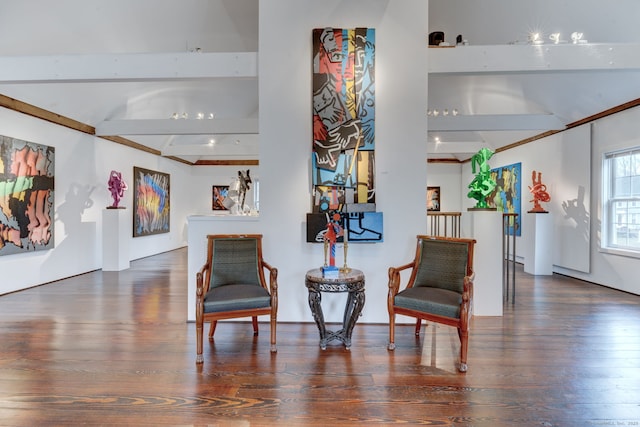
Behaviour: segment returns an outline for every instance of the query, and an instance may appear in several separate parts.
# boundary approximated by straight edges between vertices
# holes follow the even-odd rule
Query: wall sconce
[[[539,32],[533,32],[529,34],[529,43],[532,44],[543,44],[544,42]]]
[[[459,113],[458,109],[454,108],[450,110],[445,108],[441,111],[438,109],[428,109],[427,112],[427,116],[433,117],[437,117],[441,115],[443,116],[447,116],[451,115],[456,117]]]
[[[581,32],[573,32],[571,35],[571,39],[573,43],[574,44],[587,43],[587,40],[584,40],[583,37],[583,33]]]
[[[549,39],[555,44],[559,44],[560,42],[560,34],[558,31],[557,33],[553,33],[549,35]]]

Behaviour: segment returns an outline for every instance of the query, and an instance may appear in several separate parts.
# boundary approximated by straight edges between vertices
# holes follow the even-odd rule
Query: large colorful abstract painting
[[[373,215],[375,209],[375,30],[370,28],[341,29],[337,28],[319,28],[313,30],[313,85],[312,104],[313,114],[312,175],[313,193],[313,214],[331,214],[338,213],[343,217],[345,229],[349,230],[352,216],[348,213],[366,213],[367,218],[378,218],[383,214]],[[372,227],[381,227],[361,241],[382,241],[382,220],[370,222]],[[308,242],[317,241],[315,220],[308,224]],[[354,227],[362,222],[363,214],[354,217]]]
[[[155,234],[166,233],[170,232],[170,175],[164,173],[136,167],[134,167],[134,200],[133,237],[138,237]]]
[[[4,136],[0,136],[0,255],[5,255],[24,252],[50,249],[54,247],[54,188],[55,148]]]
[[[519,236],[521,235],[521,183],[522,179],[521,170],[521,163],[517,163],[492,169],[491,170],[491,177],[497,184],[493,192],[488,195],[486,199],[488,206],[496,209],[501,212],[518,214],[517,217],[510,219],[508,234]]]

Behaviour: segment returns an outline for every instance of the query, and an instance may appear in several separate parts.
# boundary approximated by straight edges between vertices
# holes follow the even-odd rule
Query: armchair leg
[[[460,357],[460,361],[459,372],[466,372],[468,367],[467,366],[468,339],[468,331],[463,331],[460,329],[458,329],[459,334],[461,343]]]
[[[197,322],[196,325],[196,335],[197,351],[196,364],[202,364],[204,360],[203,357],[203,327],[202,322]]]
[[[212,320],[210,323],[210,327],[208,336],[210,341],[211,339],[212,341],[214,335],[217,324],[217,322],[216,320]]]
[[[271,353],[275,353],[277,352],[276,341],[276,329],[277,319],[275,314],[272,314],[270,321],[270,342],[271,346],[270,349]]]
[[[392,351],[395,350],[395,341],[394,343],[395,337],[395,314],[390,314],[389,331],[389,339],[388,350]]]
[[[421,325],[421,319],[419,318],[416,319],[415,331],[415,335],[418,336],[420,335]]]
[[[257,316],[253,316],[252,318],[252,322],[254,334],[254,336],[257,336],[259,334],[258,325]]]

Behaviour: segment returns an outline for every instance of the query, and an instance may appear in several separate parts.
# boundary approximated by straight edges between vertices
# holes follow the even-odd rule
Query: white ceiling
[[[18,2],[0,1],[0,93],[97,128],[97,134],[118,135],[164,154],[188,161],[257,159],[259,150],[257,57],[258,45],[258,0],[56,0],[25,0]],[[459,117],[429,117],[429,131],[425,138],[430,158],[466,159],[484,145],[496,149],[565,125],[640,97],[639,28],[635,23],[640,15],[640,1],[620,0],[611,7],[592,0],[513,2],[486,0],[479,4],[465,0],[430,0],[430,29],[445,31],[445,40],[453,42],[460,32],[471,46],[452,49],[429,49],[430,61],[428,104],[430,109],[458,109]],[[582,30],[595,47],[568,51],[569,45],[536,47],[540,54],[517,53],[532,47],[526,43],[527,32],[542,22],[546,33]],[[261,0],[262,7],[270,7],[269,0]],[[466,66],[460,67],[461,56],[465,55]]]

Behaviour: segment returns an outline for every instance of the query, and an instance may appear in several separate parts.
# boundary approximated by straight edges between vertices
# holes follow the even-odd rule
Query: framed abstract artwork
[[[228,210],[224,203],[226,198],[228,197],[229,189],[229,185],[212,185],[212,210],[217,211],[228,211]]]
[[[354,242],[382,242],[382,216],[375,213],[376,192],[375,169],[375,51],[376,33],[374,28],[341,28],[325,27],[312,29],[312,142],[311,177],[313,202],[312,213],[340,214],[346,219],[345,226],[355,225]],[[322,222],[323,215],[317,217],[312,215],[307,238],[309,242],[317,242],[317,222]],[[359,214],[352,218],[346,214]]]
[[[133,237],[138,237],[156,234],[167,233],[170,231],[170,175],[165,173],[146,169],[134,166],[134,183]]]
[[[54,245],[54,182],[55,148],[0,135],[0,255],[4,255],[52,249]]]
[[[427,186],[427,211],[440,211],[440,187],[432,186]]]
[[[497,184],[493,191],[486,198],[487,203],[490,208],[495,208],[500,212],[518,214],[515,218],[511,218],[509,224],[508,234],[519,236],[521,235],[521,183],[522,179],[521,170],[521,162],[492,169],[490,170],[491,177]]]

